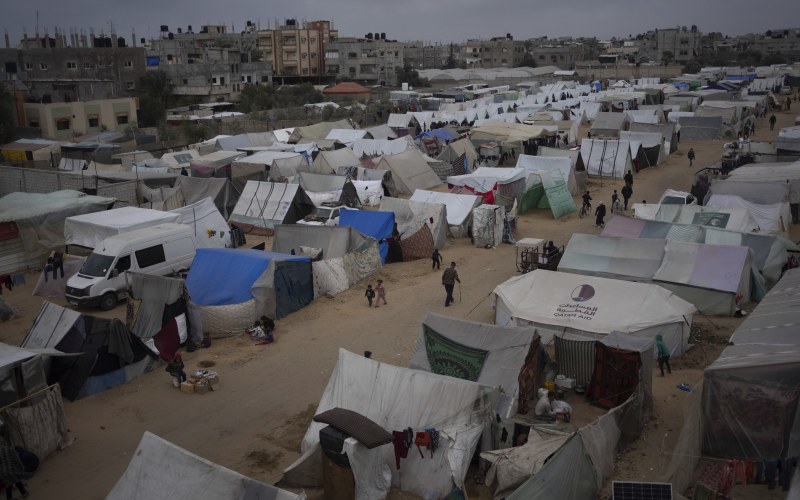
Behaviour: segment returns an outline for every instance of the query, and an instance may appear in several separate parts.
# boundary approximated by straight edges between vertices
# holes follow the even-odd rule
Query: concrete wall
[[[133,180],[113,183],[88,175],[83,176],[50,170],[31,169],[5,166],[0,166],[0,197],[4,196],[13,192],[46,193],[68,189],[76,190],[89,189],[97,189],[97,195],[117,198],[121,204],[138,205],[137,188],[137,181]]]
[[[35,103],[24,103],[25,122],[29,126],[37,126],[41,129],[43,137],[57,139],[71,139],[78,135],[103,132],[103,125],[107,131],[123,132],[129,125],[138,122],[136,98],[120,98],[103,100],[45,104]],[[69,120],[69,129],[57,130],[57,121],[61,119]]]

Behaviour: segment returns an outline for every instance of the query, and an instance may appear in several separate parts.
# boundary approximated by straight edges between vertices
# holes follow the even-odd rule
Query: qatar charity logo
[[[572,291],[571,297],[573,301],[578,302],[584,302],[589,300],[593,298],[595,294],[594,288],[591,285],[585,284],[577,287]]]

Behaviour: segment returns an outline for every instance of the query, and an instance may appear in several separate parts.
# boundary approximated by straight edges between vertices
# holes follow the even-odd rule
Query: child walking
[[[383,280],[377,280],[377,285],[375,290],[377,293],[377,299],[375,307],[378,307],[381,300],[383,301],[385,306],[387,304],[386,299],[385,293],[385,289],[383,285]]]
[[[369,307],[372,307],[373,300],[375,296],[375,292],[372,287],[372,285],[368,285],[366,290],[365,293],[365,297],[366,297],[368,301]]]

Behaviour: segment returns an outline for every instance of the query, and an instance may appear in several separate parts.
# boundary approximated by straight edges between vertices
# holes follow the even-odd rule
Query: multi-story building
[[[462,55],[467,67],[489,68],[504,67],[518,67],[522,62],[526,53],[525,42],[513,40],[512,36],[508,35],[505,37],[498,37],[487,40],[468,40],[462,47]]]
[[[168,32],[167,26],[162,26],[161,36],[150,41],[147,50],[147,70],[159,70],[165,72],[175,94],[179,95],[196,96],[207,102],[238,100],[244,84],[270,83],[272,72],[270,63],[264,59],[257,47],[256,25],[248,21],[245,30],[240,33],[228,33],[227,27],[219,25],[210,25],[202,26],[199,32],[195,33],[190,25],[185,32],[179,27],[177,33]]]
[[[325,44],[336,41],[338,37],[338,31],[332,28],[330,21],[315,21],[303,22],[302,27],[293,19],[287,19],[284,24],[279,26],[275,29],[261,30],[257,31],[257,48],[263,54],[264,60],[271,64],[275,76],[286,76],[312,80],[325,74]]]
[[[769,30],[763,34],[751,35],[747,35],[739,38],[741,45],[746,48],[742,50],[750,50],[760,52],[762,56],[770,54],[779,54],[791,60],[796,60],[800,59],[800,28],[794,28],[790,29],[783,29]]]
[[[127,47],[124,38],[99,36],[72,38],[73,46],[69,46],[65,35],[57,34],[55,38],[25,38],[17,49],[0,49],[0,80],[21,82],[27,89],[25,97],[27,101],[50,102],[65,102],[120,98],[136,95],[138,80],[145,72],[145,53],[143,48]]]
[[[697,57],[700,53],[702,36],[695,25],[690,28],[683,27],[677,28],[658,29],[654,32],[649,32],[641,42],[640,49],[640,54],[653,62],[663,62],[665,53],[672,53],[671,63],[684,64]]]
[[[404,42],[404,64],[416,70],[429,69],[440,69],[446,66],[451,57],[451,49],[453,61],[456,65],[460,65],[463,57],[460,44],[437,44],[431,45],[421,41]]]
[[[556,43],[551,43],[553,42],[534,46],[530,49],[533,59],[537,66],[553,65],[565,70],[570,70],[575,68],[576,62],[586,59],[587,55],[583,44],[578,42]]]
[[[81,135],[108,131],[125,132],[127,128],[137,122],[137,105],[135,97],[91,100],[76,102],[41,103],[31,103],[27,102],[23,104],[26,126],[40,129],[43,137],[54,139],[71,140]]]
[[[334,75],[340,79],[352,80],[367,83],[375,83],[383,85],[397,85],[397,69],[404,67],[404,56],[405,44],[400,42],[385,39],[385,34],[377,34],[377,38],[370,34],[369,38],[342,38],[325,44],[325,66],[327,75]]]

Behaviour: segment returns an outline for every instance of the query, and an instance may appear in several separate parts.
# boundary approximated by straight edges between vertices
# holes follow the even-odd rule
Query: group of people
[[[572,408],[569,404],[562,400],[558,399],[555,392],[544,389],[538,389],[539,398],[534,409],[535,416],[540,420],[556,421],[560,416],[564,422],[570,422],[571,418]]]
[[[60,276],[63,280],[64,276],[63,258],[64,258],[62,251],[55,250],[47,260],[44,270],[44,276],[45,282],[48,282],[48,276],[52,271],[52,277],[54,280],[58,279],[58,273],[60,270]]]
[[[377,300],[375,304],[375,308],[379,307],[381,301],[383,301],[384,305],[387,305],[386,297],[386,293],[385,289],[383,285],[383,280],[378,279],[374,290],[371,284],[368,284],[365,292],[365,296],[367,299],[369,307],[373,307],[373,302],[377,295]]]
[[[256,345],[265,345],[273,343],[275,339],[274,335],[275,325],[274,321],[266,316],[261,316],[260,321],[255,321],[254,325],[247,330],[247,332],[250,336],[252,340],[256,341]]]

